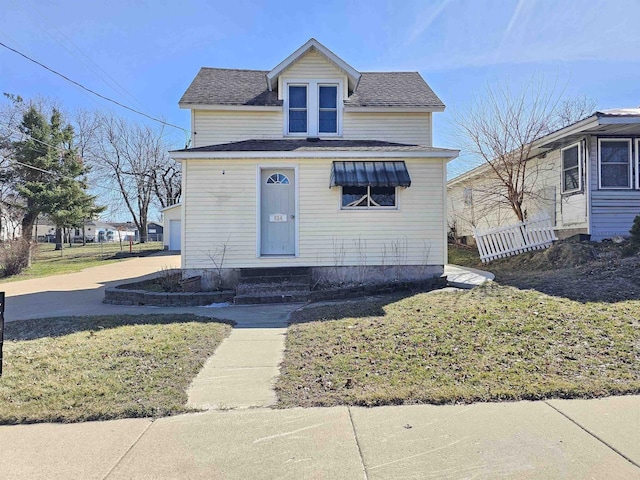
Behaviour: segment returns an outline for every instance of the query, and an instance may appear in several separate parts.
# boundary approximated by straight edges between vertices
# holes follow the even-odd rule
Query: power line
[[[54,27],[54,30],[75,49],[76,53],[52,34],[47,26],[52,24],[42,11],[32,6],[28,6],[34,13],[38,14],[46,21],[47,25],[44,24],[27,12],[29,15],[40,27],[44,31],[63,48],[73,56],[77,58],[101,80],[115,92],[134,101],[140,107],[147,112],[152,112],[145,106],[110,75],[94,61],[62,31]],[[13,0],[14,5],[25,10],[25,6]],[[98,70],[111,80],[111,83],[101,76]],[[90,64],[77,55],[76,52],[80,53]]]
[[[0,157],[18,165],[28,168],[62,178],[66,178],[75,181],[80,181],[72,177],[63,175],[57,172],[43,169],[29,164],[23,163],[11,158],[4,156]],[[28,134],[3,123],[0,123],[0,126],[2,126],[9,130],[12,130],[25,136],[36,142],[52,148],[61,153],[66,153],[71,149],[64,149],[58,146],[40,140]],[[121,194],[123,192],[119,189],[98,184],[86,178],[83,181],[89,186],[93,188],[100,188]]]
[[[187,130],[178,126],[159,119],[114,100],[90,89],[66,76],[19,51],[1,42],[0,41],[0,46],[4,47],[9,50],[38,65],[56,75],[88,92],[114,104],[159,123],[170,127],[178,129],[186,133],[191,133]]]

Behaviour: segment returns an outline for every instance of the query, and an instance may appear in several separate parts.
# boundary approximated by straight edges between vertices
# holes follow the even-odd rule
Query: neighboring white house
[[[446,226],[446,163],[458,155],[458,151],[432,147],[432,113],[444,111],[445,106],[417,72],[366,73],[357,70],[312,38],[270,71],[202,68],[179,102],[180,107],[191,110],[192,148],[171,152],[171,156],[182,164],[181,248],[183,268],[193,272],[216,268],[224,252],[224,272],[231,282],[242,268],[309,266],[316,281],[343,281],[347,279],[388,280],[391,266],[401,266],[403,280],[441,276],[447,259]]]
[[[535,193],[524,205],[528,214],[546,212],[552,220],[558,237],[563,238],[576,234],[589,234],[592,240],[598,241],[616,236],[628,236],[634,217],[640,214],[640,108],[597,111],[591,116],[543,137],[533,143],[528,168],[534,178],[529,189]],[[493,227],[517,222],[515,215],[505,203],[496,200],[496,196],[488,193],[495,184],[495,174],[486,163],[449,181],[447,185],[449,209],[449,224],[457,237],[470,239],[474,227]]]
[[[1,206],[0,207],[0,241],[14,240],[20,237],[22,231],[21,222],[21,218]]]
[[[182,204],[180,203],[160,209],[163,216],[163,225],[164,229],[163,242],[165,250],[180,251],[181,249],[181,228]]]

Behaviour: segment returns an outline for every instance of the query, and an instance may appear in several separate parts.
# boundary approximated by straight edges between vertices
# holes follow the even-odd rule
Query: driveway
[[[180,254],[159,254],[135,258],[87,269],[74,273],[0,284],[0,291],[6,292],[6,302],[5,321],[11,321],[54,316],[120,313],[120,309],[102,304],[105,288],[132,281],[137,281],[154,274],[163,268],[180,268]]]

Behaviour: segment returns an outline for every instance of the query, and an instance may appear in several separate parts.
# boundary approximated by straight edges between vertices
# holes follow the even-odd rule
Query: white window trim
[[[298,82],[288,82],[285,86],[285,97],[284,101],[285,115],[285,126],[284,124],[285,131],[285,135],[290,136],[294,136],[307,137],[310,128],[310,107],[309,103],[310,97],[309,93],[310,89],[310,85],[308,83]],[[297,86],[302,86],[306,87],[306,102],[307,124],[307,132],[289,132],[289,114],[290,110],[289,105],[289,87],[294,87]]]
[[[635,168],[636,166],[636,183],[635,188],[640,190],[640,138],[636,139],[635,151],[636,163]]]
[[[633,158],[632,155],[632,138],[598,138],[598,187],[602,190],[629,190],[633,188],[632,165]],[[612,187],[608,186],[604,187],[602,185],[602,175],[601,168],[602,170],[601,155],[601,143],[614,142],[627,142],[629,147],[628,152],[629,157],[628,162],[629,167],[628,172],[629,186],[625,187],[620,187],[616,186]]]
[[[583,158],[583,153],[582,142],[578,142],[561,149],[560,162],[561,160],[561,194],[568,194],[577,192],[581,192],[583,188],[583,174],[582,170]],[[564,179],[565,171],[567,170],[564,166],[564,162],[563,151],[571,149],[577,146],[578,148],[578,188],[569,190],[564,190],[565,184]]]
[[[395,206],[362,206],[348,207],[342,205],[342,198],[343,186],[339,186],[339,210],[344,211],[400,211],[399,198],[399,186],[394,187],[395,189]],[[366,187],[371,189],[371,186]]]
[[[323,83],[319,82],[316,87],[316,93],[318,101],[317,105],[316,116],[317,116],[316,123],[318,131],[317,134],[318,136],[327,137],[336,137],[340,135],[341,129],[341,122],[342,116],[340,111],[341,99],[341,86],[337,83]],[[320,107],[319,103],[320,93],[320,87],[336,87],[336,132],[319,132],[320,124]]]
[[[283,137],[342,137],[342,132],[344,103],[342,94],[344,86],[343,79],[330,78],[326,79],[286,79],[283,83]],[[319,86],[337,86],[337,133],[319,133]],[[289,132],[289,86],[307,86],[307,132]]]

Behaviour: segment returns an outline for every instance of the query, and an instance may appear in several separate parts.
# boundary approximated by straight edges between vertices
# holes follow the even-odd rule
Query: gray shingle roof
[[[283,101],[277,99],[277,91],[268,91],[266,80],[267,71],[255,70],[242,70],[211,68],[203,67],[199,72],[180,100],[181,105],[199,104],[212,105],[281,106]],[[374,73],[363,73],[356,89],[345,102],[345,106],[360,107],[432,107],[441,108],[445,106],[418,72],[379,72]]]
[[[266,80],[267,71],[252,70],[225,69],[202,67],[180,100],[180,104],[232,105],[239,105],[282,106],[282,101],[277,99],[277,91],[268,91]]]
[[[345,106],[420,107],[444,107],[444,105],[418,72],[372,72],[370,73],[363,73],[356,90],[345,102]]]
[[[253,139],[249,140],[178,150],[174,152],[281,152],[290,151],[311,152],[334,151],[356,151],[423,152],[440,152],[445,153],[458,151],[410,144],[405,144],[372,140],[329,140],[285,139]]]

